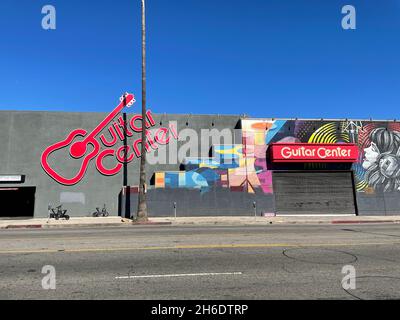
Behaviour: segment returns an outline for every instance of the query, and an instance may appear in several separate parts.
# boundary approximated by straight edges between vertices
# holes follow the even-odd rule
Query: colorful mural
[[[357,162],[352,165],[355,177],[356,191],[370,193],[379,192],[393,192],[400,191],[400,124],[395,122],[373,122],[363,123],[359,121],[277,120],[269,119],[242,119],[240,125],[242,144],[228,145],[213,145],[212,150],[212,157],[202,158],[186,158],[182,164],[185,170],[173,172],[155,172],[155,188],[186,188],[199,189],[206,192],[212,187],[228,188],[232,191],[269,194],[273,193],[272,182],[272,170],[268,157],[268,146],[272,143],[355,143],[359,148],[359,157]],[[327,169],[329,164],[319,163],[305,163],[303,169]]]
[[[381,127],[376,124],[372,123],[365,126],[363,134],[359,139],[359,145],[363,150],[363,156],[360,160],[361,165],[364,172],[364,182],[368,187],[378,191],[389,192],[400,191],[400,124],[396,123],[391,123],[386,127]]]

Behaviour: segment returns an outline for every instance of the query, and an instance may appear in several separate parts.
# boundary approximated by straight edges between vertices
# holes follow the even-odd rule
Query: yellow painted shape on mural
[[[363,191],[367,189],[368,189],[369,186],[367,182],[363,180],[363,181],[358,182],[356,185],[356,190],[359,191]]]
[[[265,132],[256,132],[255,135],[255,139],[254,144],[259,146],[261,145],[265,145]]]
[[[242,153],[238,151],[240,150],[244,147],[241,145],[235,145],[235,147],[234,148],[226,149],[222,149],[216,150],[216,153],[219,154],[230,154],[235,155],[242,156]]]
[[[308,143],[336,143],[338,139],[336,134],[337,132],[336,124],[334,123],[327,123],[319,128],[313,133],[309,139]]]
[[[255,191],[251,185],[249,183],[248,188],[248,193],[253,193],[254,195]]]
[[[184,186],[186,183],[186,172],[179,172],[179,186]]]
[[[204,168],[217,169],[218,167],[219,166],[211,165],[210,165],[206,163],[200,163],[199,166],[199,168]]]
[[[156,172],[155,175],[155,188],[164,188],[165,186],[165,176],[164,172]]]

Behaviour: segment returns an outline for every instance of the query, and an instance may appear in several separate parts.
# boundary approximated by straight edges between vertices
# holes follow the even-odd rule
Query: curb
[[[70,224],[66,223],[60,224],[36,224],[10,225],[0,226],[0,230],[25,229],[51,229],[74,228],[87,228],[110,227],[121,227],[144,226],[221,226],[260,226],[283,225],[292,225],[296,224],[303,225],[312,224],[317,225],[326,224],[330,225],[349,224],[369,224],[388,223],[399,224],[400,220],[324,220],[288,221],[281,220],[275,221],[270,220],[253,222],[245,221],[240,222],[232,221],[209,221],[203,222],[189,221],[185,222],[173,221],[151,221],[137,222],[127,219],[117,223],[84,223]]]
[[[53,229],[60,228],[73,228],[75,227],[82,228],[109,227],[116,227],[127,226],[130,224],[124,223],[97,223],[95,224],[58,224],[60,225],[53,224],[55,225],[47,224],[43,224],[41,227],[44,229],[50,229],[55,228]]]
[[[130,224],[133,225],[149,225],[151,226],[156,225],[154,226],[159,225],[172,225],[172,222],[162,222],[150,221],[138,222],[134,222],[134,221]]]
[[[0,227],[0,230],[21,229],[51,229],[74,228],[88,228],[109,227],[129,227],[139,225],[153,226],[162,225],[171,225],[171,222],[156,222],[152,221],[142,222],[126,222],[128,221],[120,223],[110,223],[80,224],[45,224],[23,225],[8,225]]]
[[[0,227],[0,229],[38,229],[42,228],[42,225],[38,224],[36,225],[9,225],[2,227]]]
[[[347,220],[349,221],[343,220],[336,220],[331,222],[333,224],[355,224],[372,223],[399,223],[400,221],[392,220],[355,220]]]
[[[281,221],[283,220],[275,221],[269,221],[247,222],[214,221],[206,222],[172,222],[172,226],[259,226],[282,225],[318,225],[345,224],[360,224],[367,223],[365,224],[384,223],[388,223],[399,224],[400,220],[324,220],[316,220],[294,221]]]

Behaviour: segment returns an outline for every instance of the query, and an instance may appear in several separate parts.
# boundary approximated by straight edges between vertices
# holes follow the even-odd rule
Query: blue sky
[[[206,114],[248,114],[255,117],[377,118],[382,119],[400,118],[400,0],[364,0],[360,1],[312,0],[148,0],[148,106],[155,112]],[[110,111],[117,104],[119,95],[125,91],[133,92],[137,98],[136,108],[140,107],[141,76],[140,25],[140,0],[1,0],[0,8],[0,110]],[[57,11],[57,30],[46,31],[41,28],[41,8],[47,4],[54,5]],[[341,8],[348,3],[354,5],[357,11],[357,30],[343,30],[341,26]]]

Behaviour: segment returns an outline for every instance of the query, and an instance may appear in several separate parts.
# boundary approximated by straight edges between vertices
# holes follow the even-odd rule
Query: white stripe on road
[[[186,277],[205,276],[209,276],[228,275],[241,275],[244,273],[240,272],[235,272],[227,273],[229,272],[225,273],[202,273],[182,274],[175,274],[155,275],[147,275],[133,276],[129,276],[115,277],[115,279],[130,279],[149,278],[158,278],[177,277]]]

